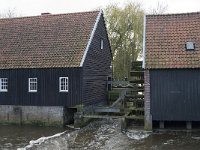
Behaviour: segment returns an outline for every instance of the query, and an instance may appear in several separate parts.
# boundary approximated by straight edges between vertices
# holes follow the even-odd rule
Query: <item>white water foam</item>
[[[146,138],[150,135],[151,132],[149,132],[141,130],[142,131],[138,130],[129,130],[124,133],[126,134],[128,138],[136,140],[140,140]]]
[[[36,140],[32,140],[28,143],[30,144],[23,148],[19,148],[16,150],[27,150],[29,148],[33,147],[35,145],[39,145],[49,139],[50,139],[61,136],[62,135],[67,132],[65,130],[65,132],[54,134],[56,135],[46,137],[42,137]]]

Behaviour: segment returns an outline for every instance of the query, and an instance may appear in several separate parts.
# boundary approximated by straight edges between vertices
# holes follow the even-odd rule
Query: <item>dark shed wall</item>
[[[151,112],[153,120],[157,120],[178,121],[200,121],[200,69],[171,69],[167,70],[150,70],[150,81],[151,103]]]
[[[107,33],[105,25],[103,18],[103,14],[100,19],[99,23],[92,42],[88,51],[85,61],[83,65],[83,99],[85,104],[90,104],[98,102],[105,101],[106,100],[107,90],[107,77],[112,75],[111,74],[111,68],[110,70],[111,62],[111,50],[109,44]],[[104,46],[102,50],[100,47],[101,39],[103,39],[104,43]]]
[[[0,105],[22,105],[43,106],[73,106],[73,105],[81,103],[82,97],[81,86],[82,82],[81,79],[82,69],[80,68],[58,68],[56,69],[18,69],[0,70],[0,78],[8,78],[8,92],[0,92]],[[59,92],[59,77],[68,77],[69,79],[69,92],[65,93],[66,92]],[[28,78],[34,78],[35,76],[38,80],[38,92],[34,93],[32,93],[28,92]]]

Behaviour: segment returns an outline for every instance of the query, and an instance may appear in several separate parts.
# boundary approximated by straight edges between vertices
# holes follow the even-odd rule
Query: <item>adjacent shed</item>
[[[145,70],[145,124],[147,129],[152,129],[152,122],[157,121],[182,121],[187,122],[200,121],[200,108],[199,110],[200,102],[200,54],[200,13],[186,13],[184,14],[151,15],[145,16],[144,37],[144,47],[143,51],[144,57],[143,66]]]

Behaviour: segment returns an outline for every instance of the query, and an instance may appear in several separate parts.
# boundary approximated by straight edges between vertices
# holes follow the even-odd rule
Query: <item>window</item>
[[[68,92],[68,77],[60,77],[59,80],[59,92]]]
[[[186,50],[195,50],[195,43],[193,42],[186,42],[185,46],[186,48]]]
[[[0,78],[0,92],[7,92],[8,90],[8,78]]]
[[[37,78],[29,78],[29,92],[37,92]]]
[[[101,41],[101,51],[103,49],[104,43],[102,38]]]

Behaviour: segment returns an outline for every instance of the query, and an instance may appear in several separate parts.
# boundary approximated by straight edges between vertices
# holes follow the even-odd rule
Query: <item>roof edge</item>
[[[145,68],[145,60],[146,50],[145,52],[146,48],[146,42],[145,44],[146,40],[146,15],[144,15],[144,20],[143,25],[144,23],[143,27],[144,25],[143,30],[143,59],[142,68],[146,69]]]
[[[96,19],[96,21],[94,25],[94,27],[92,31],[87,45],[83,55],[82,59],[80,63],[80,67],[83,67],[84,62],[86,58],[87,54],[88,51],[92,41],[94,37],[95,32],[97,28],[99,22],[102,14],[103,14],[103,12],[101,9]]]
[[[174,16],[181,15],[179,16],[184,15],[191,15],[200,14],[200,12],[188,12],[184,13],[171,13],[157,14],[149,14],[145,15],[148,17],[157,16]]]
[[[9,18],[0,18],[0,20],[11,20],[20,19],[35,18],[40,18],[50,16],[50,17],[55,16],[68,15],[79,14],[88,13],[99,12],[99,10],[93,10],[89,11],[83,11],[75,12],[61,13],[57,13],[53,14],[53,13],[46,15],[37,15],[23,16],[17,16]]]

